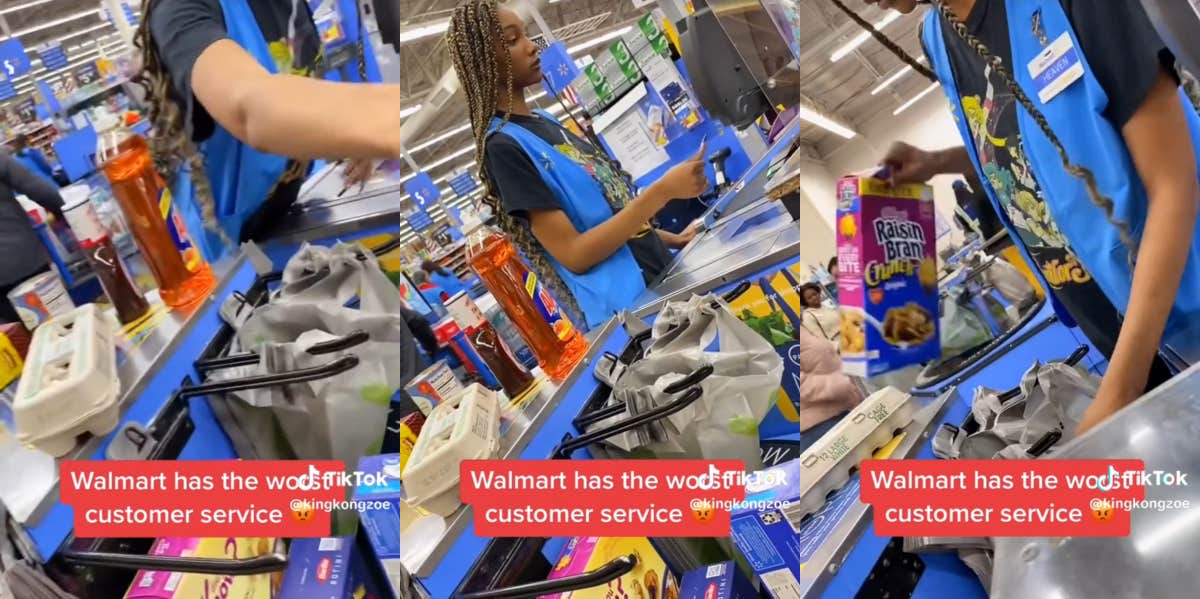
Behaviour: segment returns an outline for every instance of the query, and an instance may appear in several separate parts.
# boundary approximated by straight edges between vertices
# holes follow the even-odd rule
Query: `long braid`
[[[447,34],[447,42],[454,68],[466,96],[470,122],[475,143],[475,157],[478,177],[485,187],[485,201],[493,208],[502,230],[508,234],[538,276],[576,323],[585,323],[584,316],[573,294],[547,259],[547,253],[532,233],[528,224],[507,214],[486,172],[485,151],[489,126],[498,106],[504,106],[503,118],[498,131],[508,123],[513,103],[513,76],[510,53],[497,50],[504,46],[502,27],[498,17],[496,0],[470,0],[455,8]],[[501,105],[498,97],[501,72],[496,69],[502,58],[504,62],[503,74],[508,97]]]
[[[957,16],[944,0],[931,0],[937,9],[950,25],[958,36],[970,46],[1001,78],[1010,92],[1032,117],[1039,128],[1055,148],[1059,155],[1064,170],[1084,182],[1091,202],[1102,209],[1109,223],[1117,228],[1121,240],[1129,252],[1129,261],[1132,266],[1136,258],[1137,247],[1128,224],[1121,221],[1114,216],[1114,203],[1099,190],[1094,174],[1090,169],[1073,163],[1067,152],[1043,115],[1020,87],[1005,66],[1001,58],[992,54],[988,48],[970,32],[966,25]]]
[[[880,31],[872,24],[858,14],[840,0],[829,0],[857,24],[868,32],[882,45],[920,74],[932,82],[937,82],[936,75],[928,68],[913,57],[897,44]]]
[[[188,162],[193,180],[195,201],[199,207],[206,229],[216,233],[227,247],[233,247],[233,243],[218,223],[212,189],[204,170],[203,162],[197,149],[185,131],[183,112],[172,98],[171,81],[151,32],[152,12],[159,2],[155,0],[143,0],[141,7],[142,14],[134,37],[134,45],[141,53],[141,68],[133,81],[145,89],[148,108],[148,117],[152,126],[147,141],[160,176],[170,186],[183,164]]]

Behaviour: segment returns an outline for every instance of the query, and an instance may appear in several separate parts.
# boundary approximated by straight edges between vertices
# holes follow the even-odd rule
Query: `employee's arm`
[[[62,210],[63,203],[57,187],[51,182],[29,170],[9,154],[0,152],[0,170],[15,192],[25,195],[54,215],[56,219],[62,220]]]
[[[536,210],[529,213],[530,225],[533,234],[547,251],[559,262],[568,269],[579,274],[586,272],[615,253],[646,225],[669,199],[658,186],[652,185],[611,218],[587,231],[580,233],[562,210]]]
[[[193,67],[191,81],[193,94],[215,120],[239,139],[260,151],[300,159],[309,159],[333,156],[353,158],[391,158],[400,156],[400,87],[396,85],[337,83],[297,76],[270,73],[235,42],[224,38],[211,44],[199,55]]]
[[[1177,294],[1188,254],[1179,244],[1193,239],[1195,223],[1200,209],[1200,185],[1197,178],[1196,159],[1188,133],[1188,125],[1175,81],[1163,71],[1146,99],[1121,130],[1132,155],[1135,166],[1146,188],[1149,202],[1146,222],[1138,250],[1129,303],[1113,355],[1097,396],[1080,425],[1080,432],[1087,430],[1140,396],[1146,385],[1150,369],[1160,344],[1167,319]]]

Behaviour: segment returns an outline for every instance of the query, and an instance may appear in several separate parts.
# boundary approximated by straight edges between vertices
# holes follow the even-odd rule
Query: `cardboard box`
[[[938,326],[939,313],[935,221],[935,209],[931,187],[923,185],[889,186],[884,180],[851,175],[838,183],[838,299],[841,311],[840,346],[845,373],[862,377],[870,377],[936,359],[941,355]]]
[[[678,582],[647,538],[578,537],[569,540],[547,579],[551,580],[582,574],[599,568],[620,556],[634,554],[639,557],[637,566],[629,573],[605,585],[560,594],[544,595],[539,599],[608,599],[613,596],[644,597],[665,597],[678,592]],[[625,595],[613,595],[612,591],[621,590]]]
[[[760,595],[753,585],[740,570],[735,561],[727,561],[696,569],[685,574],[682,578],[679,599],[759,599]]]
[[[406,385],[405,389],[424,415],[428,416],[437,405],[454,397],[464,392],[465,388],[450,368],[444,361],[440,361],[418,374]]]
[[[282,589],[276,599],[378,599],[383,596],[368,576],[367,566],[362,557],[355,549],[353,537],[330,537],[326,538],[303,538],[293,540],[289,551],[289,564],[283,579]]]
[[[0,333],[0,389],[6,387],[20,376],[23,369],[23,353],[17,346],[18,340],[11,339],[7,334]],[[24,341],[24,348],[27,352],[29,345],[29,338],[27,332]],[[20,330],[24,331],[23,326]]]
[[[745,502],[733,510],[731,521],[732,537],[737,548],[771,595],[777,599],[793,599],[800,596],[800,570],[799,523],[790,522],[786,512],[786,503],[796,502],[799,498],[800,461],[794,460],[759,472],[747,483]],[[782,507],[760,508],[768,503]]]
[[[424,415],[417,411],[402,418],[398,424],[399,430],[398,434],[399,452],[399,465],[401,473],[406,465],[409,457],[411,456],[420,434],[420,432],[426,420]]]
[[[125,595],[125,599],[206,599],[210,597],[219,597],[231,599],[271,599],[275,585],[271,574],[240,576],[189,574],[177,572],[153,571],[142,570],[137,573],[132,584]],[[154,543],[149,554],[159,556],[229,558],[241,559],[270,553],[274,547],[274,539],[260,538],[161,538]]]
[[[352,500],[382,503],[388,507],[360,511],[360,521],[375,554],[390,577],[398,574],[400,563],[400,547],[402,526],[401,507],[405,497],[401,486],[400,473],[400,456],[396,454],[385,454],[374,456],[366,456],[360,459],[358,466],[359,472],[385,476],[386,485],[360,485],[352,495]]]

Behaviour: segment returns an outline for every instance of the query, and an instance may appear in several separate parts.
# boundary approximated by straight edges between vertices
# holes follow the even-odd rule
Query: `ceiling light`
[[[799,118],[840,136],[846,139],[851,139],[857,136],[857,133],[851,129],[832,120],[809,108],[801,106],[799,112]]]
[[[52,0],[33,0],[33,1],[6,8],[0,9],[0,15],[13,13],[24,9],[48,3]]]
[[[612,40],[621,37],[630,31],[633,27],[627,26],[618,30],[607,33],[568,48],[568,54],[575,54]]]
[[[110,24],[106,22],[100,23],[100,24],[75,32],[70,33],[60,37],[55,41],[61,43],[67,39],[92,32],[109,26]]]
[[[912,66],[906,66],[892,75],[891,75],[871,91],[871,95],[877,95],[885,89],[913,70]],[[927,59],[923,56],[917,60],[923,64]]]
[[[903,104],[893,112],[894,117],[909,108],[925,96],[936,89],[940,84],[935,82],[931,84],[926,88],[915,96]]]
[[[448,28],[450,20],[446,20],[409,27],[401,26],[399,38],[401,44],[444,33]]]
[[[862,31],[847,43],[836,50],[832,53],[830,58],[831,62],[837,62],[853,51],[870,37],[870,33],[866,31]],[[875,29],[880,30],[896,20],[900,17],[900,13],[893,10],[887,13],[880,21],[875,24]]]
[[[416,104],[416,105],[401,109],[400,114],[400,118],[403,119],[408,117],[420,110],[424,104]]]
[[[422,171],[428,173],[433,169],[459,156],[475,150],[474,144],[470,144],[430,164],[426,165],[422,168]],[[402,183],[414,177],[416,173],[412,173],[401,178],[400,182]]]
[[[90,16],[95,16],[100,14],[100,9],[91,9],[51,21],[43,23],[18,31],[13,32],[11,36],[5,36],[4,39],[8,39],[21,36],[51,28],[66,23]]]
[[[456,135],[469,130],[471,126],[470,124],[466,124],[447,131],[410,149],[409,152],[414,152],[422,150]]]

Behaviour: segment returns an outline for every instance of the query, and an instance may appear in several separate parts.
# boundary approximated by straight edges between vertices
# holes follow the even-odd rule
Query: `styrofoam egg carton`
[[[891,386],[871,395],[848,414],[832,429],[800,456],[800,500],[787,508],[788,519],[797,525],[805,517],[820,510],[829,495],[844,486],[849,480],[850,473],[862,460],[870,458],[873,452],[893,439],[896,431],[904,428],[912,421],[917,409],[914,397]]]
[[[499,433],[500,413],[499,402],[494,392],[476,383],[471,385],[462,393],[437,405],[429,415],[402,473],[402,480],[409,503],[440,516],[450,516],[461,504],[459,489],[459,476],[460,464],[463,460],[486,459],[494,458],[499,448]]]
[[[18,441],[56,457],[64,455],[76,446],[76,436],[86,432],[99,436],[110,433],[118,425],[120,383],[117,372],[114,322],[93,304],[87,304],[44,323],[34,331],[13,406]]]

